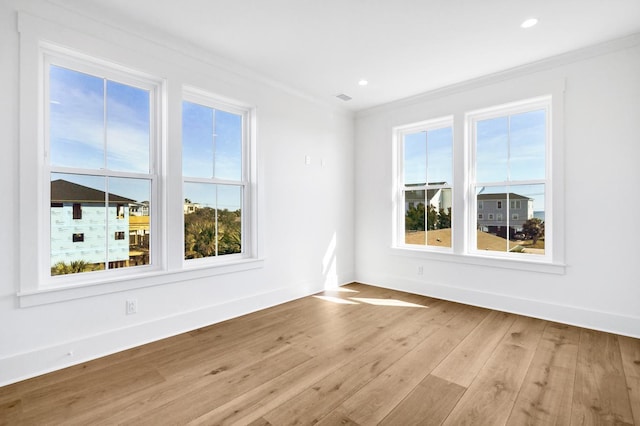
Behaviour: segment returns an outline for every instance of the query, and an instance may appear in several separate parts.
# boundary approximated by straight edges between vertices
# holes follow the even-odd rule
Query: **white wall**
[[[640,156],[640,49],[637,39],[598,48],[509,73],[362,112],[354,122],[353,117],[237,69],[202,52],[201,60],[81,18],[41,0],[4,0],[0,5],[0,134],[3,149],[0,158],[0,193],[3,197],[0,222],[5,224],[0,250],[0,385],[12,382],[262,308],[353,280],[640,337],[640,287],[635,268],[640,255],[635,228],[640,209],[638,160]],[[169,75],[177,67],[187,68],[206,89],[257,106],[260,191],[260,235],[265,259],[263,268],[26,308],[18,307],[20,245],[38,243],[20,239],[19,178],[19,63],[16,8],[71,27],[94,28],[95,35],[147,53],[150,63],[159,63]],[[506,93],[519,87],[566,79],[564,130],[565,273],[561,275],[513,270],[395,255],[391,248],[391,127],[450,113],[451,108],[482,103],[489,92]],[[125,316],[125,299],[138,298],[139,314]],[[195,52],[175,39],[162,42],[186,52]],[[417,266],[424,266],[424,276],[416,275]],[[304,165],[305,154],[311,156],[312,164]]]
[[[637,214],[640,210],[640,37],[635,36],[529,66],[359,113],[356,122],[356,276],[358,281],[573,324],[640,337],[640,280],[638,269],[640,250]],[[519,91],[536,86],[543,87],[558,81],[567,83],[564,98],[564,160],[560,172],[564,173],[565,273],[561,274],[531,272],[436,260],[423,256],[402,256],[391,249],[392,193],[391,127],[450,114],[468,107],[475,108],[492,106],[497,98],[516,96]],[[424,276],[417,275],[418,266],[424,266]]]
[[[0,222],[5,224],[0,247],[0,385],[12,382],[236,316],[319,291],[325,287],[352,282],[354,277],[353,115],[306,98],[289,89],[272,84],[249,71],[218,64],[217,58],[174,40],[167,43],[179,48],[183,53],[80,17],[40,0],[16,0],[0,2],[0,139],[3,145],[0,160],[0,192],[3,198]],[[264,267],[247,271],[201,278],[26,308],[19,308],[19,248],[21,244],[36,245],[38,241],[23,241],[19,234],[19,143],[36,143],[19,139],[19,41],[16,8],[70,28],[80,28],[108,43],[123,43],[125,47],[141,53],[136,60],[150,67],[160,67],[159,75],[171,75],[177,69],[190,71],[194,83],[212,92],[256,106],[258,127],[259,231]],[[125,316],[125,301],[128,297],[138,299],[138,314]],[[311,156],[311,165],[305,165],[305,155]]]

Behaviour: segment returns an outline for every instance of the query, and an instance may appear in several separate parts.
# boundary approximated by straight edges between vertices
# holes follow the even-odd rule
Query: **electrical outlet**
[[[136,314],[137,312],[138,306],[137,299],[130,299],[126,300],[126,313],[127,315]]]
[[[419,275],[423,275],[423,266],[418,266],[417,269],[417,274]]]

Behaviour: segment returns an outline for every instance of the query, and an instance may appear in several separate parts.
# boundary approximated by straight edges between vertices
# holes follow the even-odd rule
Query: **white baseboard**
[[[256,295],[169,316],[152,321],[89,336],[69,341],[0,359],[0,386],[6,385],[98,358],[148,343],[263,309],[312,294],[318,291],[311,286],[297,286],[279,289]]]
[[[395,277],[377,277],[381,279],[369,280],[358,280],[359,283],[422,295],[455,302],[467,304],[561,323],[596,330],[637,338],[640,338],[640,317],[626,316],[608,312],[590,310],[575,306],[555,304],[543,301],[515,297],[507,295],[473,290],[466,288],[454,287],[421,280],[414,280]]]

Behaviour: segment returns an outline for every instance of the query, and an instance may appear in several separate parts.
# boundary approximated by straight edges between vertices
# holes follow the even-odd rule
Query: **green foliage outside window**
[[[241,253],[241,210],[231,211],[224,209],[207,208],[196,209],[193,213],[184,214],[185,238],[185,259],[201,258],[228,254]]]

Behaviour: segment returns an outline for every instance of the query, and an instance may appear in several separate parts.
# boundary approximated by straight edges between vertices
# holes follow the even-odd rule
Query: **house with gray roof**
[[[51,267],[60,262],[68,264],[74,261],[82,261],[103,266],[108,263],[110,269],[129,265],[129,206],[136,203],[135,200],[60,179],[51,182],[51,206],[50,213],[51,239],[50,243],[51,259]]]
[[[479,230],[495,234],[503,237],[507,237],[507,232],[508,228],[510,238],[517,232],[521,231],[524,223],[528,220],[534,217],[533,206],[534,199],[514,193],[482,193],[477,195],[477,226]]]

